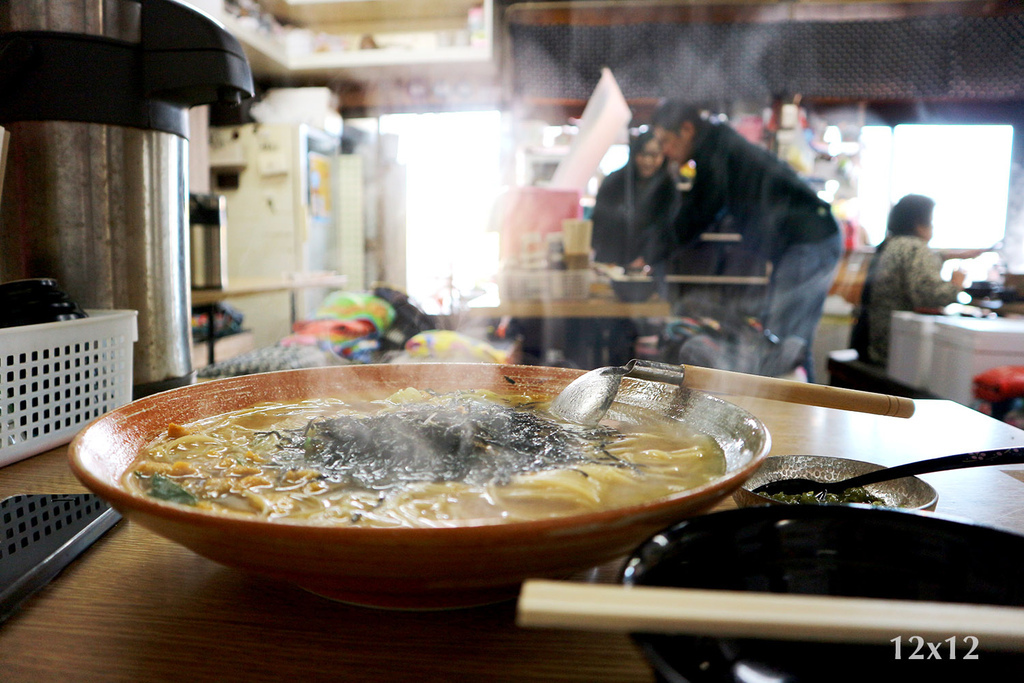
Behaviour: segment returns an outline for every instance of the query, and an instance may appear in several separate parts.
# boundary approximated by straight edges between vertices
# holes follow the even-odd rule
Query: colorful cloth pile
[[[387,301],[369,293],[337,291],[327,296],[316,311],[313,319],[296,322],[293,326],[293,334],[281,341],[283,345],[311,345],[331,351],[340,357],[358,362],[372,362],[372,355],[380,348],[379,339],[390,327],[395,318],[395,310]]]
[[[453,331],[445,330],[430,330],[414,335],[405,343],[405,352],[414,360],[424,360],[458,362],[483,362],[503,364],[508,363],[510,354],[493,346],[487,342]]]

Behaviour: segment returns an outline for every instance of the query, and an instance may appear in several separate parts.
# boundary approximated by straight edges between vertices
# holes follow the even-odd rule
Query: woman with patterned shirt
[[[963,286],[965,274],[961,269],[954,272],[950,281],[943,280],[940,275],[943,258],[927,246],[933,234],[932,219],[935,201],[926,196],[910,194],[898,201],[889,214],[886,239],[879,245],[872,260],[862,298],[861,322],[866,322],[866,348],[859,348],[862,360],[883,365],[887,363],[891,320],[892,311],[919,311],[939,308],[954,302]],[[862,346],[855,341],[854,347]]]

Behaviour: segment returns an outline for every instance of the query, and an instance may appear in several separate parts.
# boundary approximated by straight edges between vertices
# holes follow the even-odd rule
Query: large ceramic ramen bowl
[[[612,411],[646,407],[713,437],[723,448],[727,462],[726,472],[706,484],[664,498],[624,508],[529,522],[476,524],[445,528],[366,528],[269,521],[181,506],[127,490],[121,479],[142,446],[165,430],[170,422],[181,424],[265,402],[373,393],[383,397],[406,387],[444,391],[474,388],[506,393],[512,388],[538,397],[553,396],[581,372],[577,370],[521,366],[438,363],[346,366],[250,375],[188,386],[143,398],[106,414],[79,433],[70,446],[71,467],[82,483],[133,521],[218,563],[288,581],[323,596],[357,604],[397,608],[442,608],[483,604],[513,597],[526,577],[562,577],[624,555],[657,529],[706,510],[731,493],[759,467],[771,444],[765,425],[740,408],[704,393],[640,380],[625,380]]]

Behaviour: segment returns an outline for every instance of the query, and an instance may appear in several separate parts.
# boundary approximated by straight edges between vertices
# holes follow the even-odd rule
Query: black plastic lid
[[[87,317],[85,311],[62,290],[58,288],[56,279],[51,278],[36,278],[11,281],[0,284],[0,328],[63,321]]]
[[[0,124],[21,121],[76,121],[157,130],[188,137],[187,108],[219,101],[234,102],[253,93],[252,75],[240,43],[211,18],[175,0],[149,0],[141,5],[141,42],[135,43],[95,35],[42,31],[11,32],[0,35]]]

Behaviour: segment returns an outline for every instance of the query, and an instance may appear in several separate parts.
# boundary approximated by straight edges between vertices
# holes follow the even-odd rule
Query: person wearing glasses
[[[593,223],[592,242],[595,262],[619,265],[630,271],[642,271],[647,264],[647,251],[652,240],[668,221],[675,192],[660,145],[652,132],[647,131],[631,139],[629,160],[623,167],[609,174],[600,184],[591,218]]]
[[[660,234],[669,222],[676,193],[659,144],[651,131],[642,133],[631,140],[629,158],[623,167],[609,174],[600,185],[592,214],[592,244],[595,262],[620,266],[632,274],[649,274],[660,280],[661,272],[653,272],[648,263],[651,247],[661,240]],[[598,347],[606,350],[607,356],[601,363],[620,366],[635,356],[634,349],[639,330],[636,322],[627,318],[588,321],[588,332],[596,341]]]

